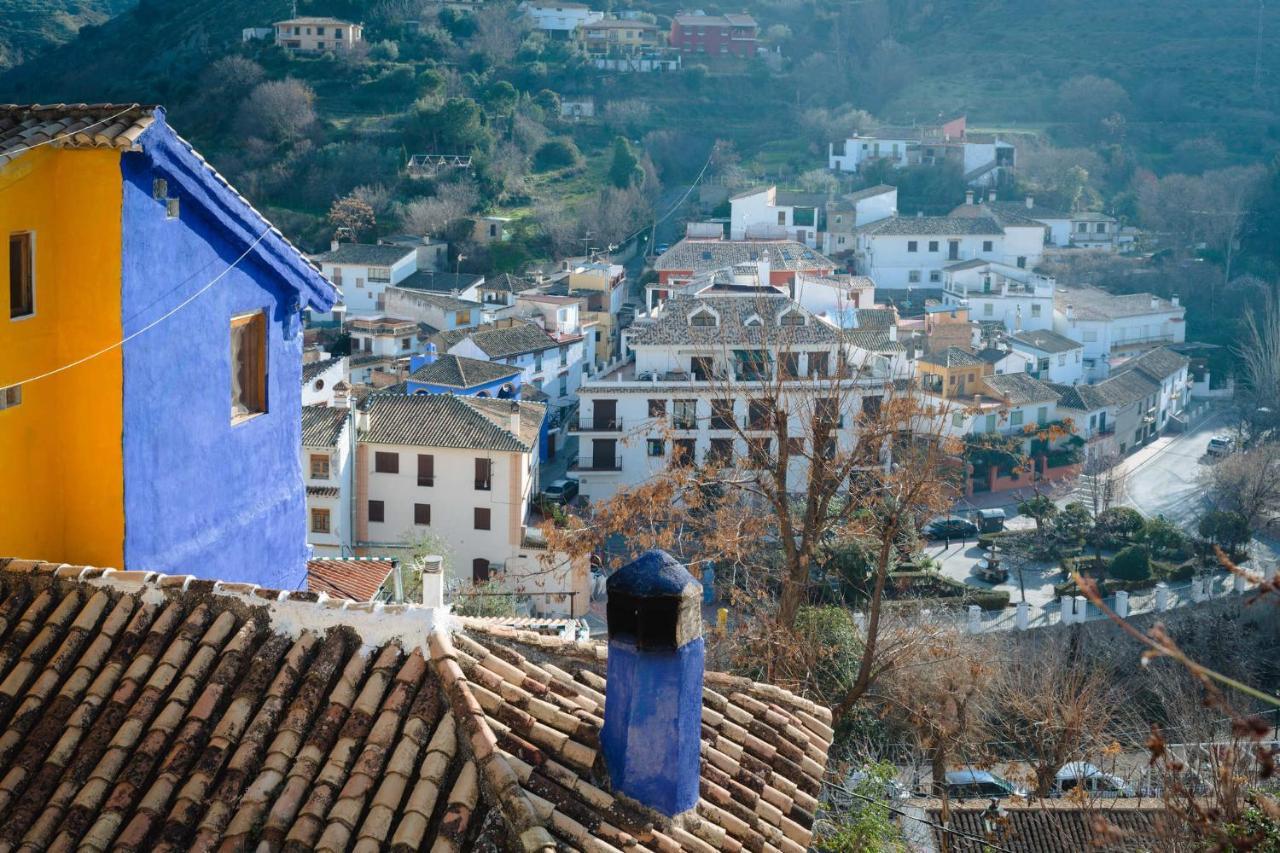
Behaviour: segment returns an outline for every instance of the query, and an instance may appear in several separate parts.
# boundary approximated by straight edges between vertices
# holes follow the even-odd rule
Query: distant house
[[[350,466],[353,443],[351,427],[351,412],[349,408],[308,405],[302,407],[301,465],[306,485],[307,519],[307,540],[317,556],[338,556],[352,553],[351,502],[351,471]]]
[[[880,184],[829,200],[826,205],[826,230],[820,234],[821,241],[820,248],[826,254],[837,257],[853,252],[856,246],[856,228],[896,215],[898,211],[898,190],[891,185]]]
[[[572,405],[582,380],[584,361],[584,339],[581,333],[549,333],[534,322],[503,321],[499,324],[440,332],[432,339],[442,352],[514,366],[522,369],[522,385],[543,391],[558,410]]]
[[[306,575],[305,498],[298,458],[302,378],[302,310],[328,311],[338,296],[330,282],[168,125],[160,107],[117,105],[0,107],[0,264],[8,276],[8,314],[0,329],[0,469],[21,498],[5,501],[0,514],[0,553],[149,571],[163,571],[296,588]],[[31,150],[32,140],[58,140]]]
[[[604,19],[581,24],[575,33],[579,49],[592,56],[630,56],[651,53],[666,45],[666,33],[655,24],[633,20]]]
[[[705,273],[745,265],[760,267],[760,282],[776,285],[791,285],[799,274],[821,276],[833,274],[837,267],[835,262],[802,243],[786,240],[729,240],[684,238],[655,260],[654,268],[659,278],[657,283],[647,286],[648,306],[652,308],[678,290],[679,285]]]
[[[275,44],[291,52],[312,53],[330,51],[338,52],[351,50],[362,41],[363,25],[329,17],[299,17],[274,23]]]
[[[952,163],[958,167],[969,185],[983,187],[996,185],[1001,175],[1016,166],[1016,147],[994,134],[968,132],[966,117],[960,116],[938,124],[904,127],[883,127],[864,132],[855,131],[844,140],[829,144],[828,165],[834,171],[858,172],[869,162],[887,162],[895,168],[917,165]]]
[[[430,345],[426,354],[411,359],[411,372],[406,381],[406,393],[410,395],[449,393],[471,396],[507,399],[518,398],[522,377],[521,368],[504,364],[449,354],[437,355],[435,345]]]
[[[595,102],[593,98],[587,97],[568,97],[561,100],[560,117],[585,118],[595,117]]]
[[[555,2],[555,0],[528,0],[520,4],[520,8],[535,28],[547,32],[556,38],[569,39],[579,26],[603,20],[604,12],[593,10],[585,4],[572,2]]]
[[[505,241],[511,238],[510,226],[512,221],[512,217],[492,216],[479,216],[473,223],[472,239],[476,242],[483,243]]]
[[[989,191],[984,205],[976,205],[977,210],[962,206],[953,211],[953,215],[967,212],[971,215],[980,215],[980,210],[990,210],[1008,216],[1029,218],[1044,224],[1047,230],[1046,245],[1059,248],[1101,249],[1107,251],[1118,251],[1121,247],[1121,235],[1118,219],[1107,214],[1091,211],[1070,212],[1047,207],[1037,204],[1033,196],[1026,196],[1023,201],[998,201],[995,191]],[[967,205],[973,205],[971,198]]]
[[[1043,381],[1070,385],[1084,381],[1083,344],[1048,329],[1022,331],[1008,336],[1008,343],[1014,349],[1027,354],[1033,360],[1028,373]]]
[[[375,316],[385,311],[383,294],[387,286],[399,283],[418,270],[418,253],[416,247],[398,245],[339,243],[335,241],[330,250],[314,257],[326,277],[343,292],[342,304],[347,316]]]
[[[731,197],[730,236],[731,240],[760,239],[779,239],[794,240],[815,249],[820,248],[822,232],[826,229],[826,206],[829,198],[826,193],[779,191],[774,185],[741,192]]]
[[[669,38],[670,45],[685,55],[693,54],[711,57],[729,57],[748,58],[753,57],[759,52],[758,35],[758,26],[754,18],[746,14],[709,15],[698,13],[680,13],[673,18]]]
[[[1055,293],[1054,330],[1083,344],[1085,370],[1091,381],[1110,376],[1111,363],[1155,347],[1184,342],[1186,338],[1185,310],[1177,296],[1167,299],[1147,293],[1117,295],[1092,287],[1058,288]]]
[[[333,405],[336,401],[336,394],[341,391],[340,385],[348,379],[348,356],[322,358],[311,361],[304,361],[302,376],[302,405]]]

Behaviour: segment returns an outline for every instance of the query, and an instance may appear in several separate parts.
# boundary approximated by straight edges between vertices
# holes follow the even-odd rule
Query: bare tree
[[[399,215],[403,227],[413,233],[423,235],[439,235],[452,223],[464,217],[473,210],[478,201],[478,193],[473,183],[467,179],[438,185],[436,196],[423,199],[417,199],[402,206]]]
[[[513,3],[503,2],[485,4],[472,13],[476,29],[469,42],[469,47],[487,58],[492,65],[505,65],[514,58],[530,28],[529,23],[523,12],[517,10]]]
[[[1242,338],[1236,350],[1249,393],[1246,422],[1252,425],[1258,423],[1257,414],[1264,409],[1280,408],[1280,299],[1269,289],[1265,294],[1263,310],[1245,314]],[[1271,418],[1263,418],[1261,423],[1273,422]],[[1250,441],[1266,435],[1261,436],[1249,435]]]
[[[1216,508],[1238,513],[1246,519],[1251,529],[1269,526],[1280,512],[1280,443],[1259,444],[1246,452],[1231,455],[1204,470],[1202,477],[1202,484]]]
[[[328,222],[334,226],[336,234],[347,234],[353,242],[358,242],[361,233],[372,229],[376,223],[376,218],[372,207],[365,201],[353,194],[335,200],[330,207],[327,217]]]
[[[315,122],[314,100],[316,95],[309,85],[291,78],[261,83],[256,86],[240,105],[236,120],[240,129],[245,134],[276,142],[292,140],[308,129]]]

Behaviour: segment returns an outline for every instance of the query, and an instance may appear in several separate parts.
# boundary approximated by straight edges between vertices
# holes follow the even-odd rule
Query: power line
[[[896,808],[887,803],[868,796],[841,785],[828,783],[832,787],[846,794],[857,798],[871,804],[880,806],[895,814],[927,825],[948,834],[984,845],[984,848],[1001,853],[1013,853],[1009,849],[995,844],[989,840],[909,813]]]
[[[15,149],[0,151],[5,157],[12,157],[39,147],[63,140],[79,134],[99,125],[107,123],[136,108],[136,104],[132,104],[112,115],[75,130],[57,135],[49,139],[26,146]]]
[[[80,365],[120,347],[175,315],[232,271],[266,236],[272,230],[269,225],[245,250],[240,256],[211,280],[174,307],[156,319],[122,339],[103,348],[73,361],[50,370],[16,382],[7,383],[6,387],[24,385],[38,381],[60,373]]]

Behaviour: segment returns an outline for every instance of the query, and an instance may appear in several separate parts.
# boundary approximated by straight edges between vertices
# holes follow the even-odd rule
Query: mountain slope
[[[0,28],[0,69],[11,67],[36,58],[52,47],[72,41],[83,27],[100,24],[132,7],[137,0],[3,0],[0,4],[0,20],[4,20],[4,26]]]

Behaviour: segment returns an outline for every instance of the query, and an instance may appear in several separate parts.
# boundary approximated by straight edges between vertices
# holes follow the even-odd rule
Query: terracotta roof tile
[[[307,562],[307,589],[313,592],[322,592],[334,597],[354,601],[372,601],[396,567],[398,560],[382,558],[354,558],[313,559]]]
[[[675,824],[611,792],[598,747],[603,717],[605,647],[485,619],[438,623],[443,613],[411,607],[337,610],[309,595],[145,573],[118,573],[0,559],[0,846],[177,851],[259,847],[329,850],[623,850],[802,850],[808,842],[831,728],[827,712],[778,688],[708,672],[704,702],[703,791],[698,807]],[[395,618],[417,627],[397,640],[385,628]],[[549,628],[573,637],[572,625]]]

